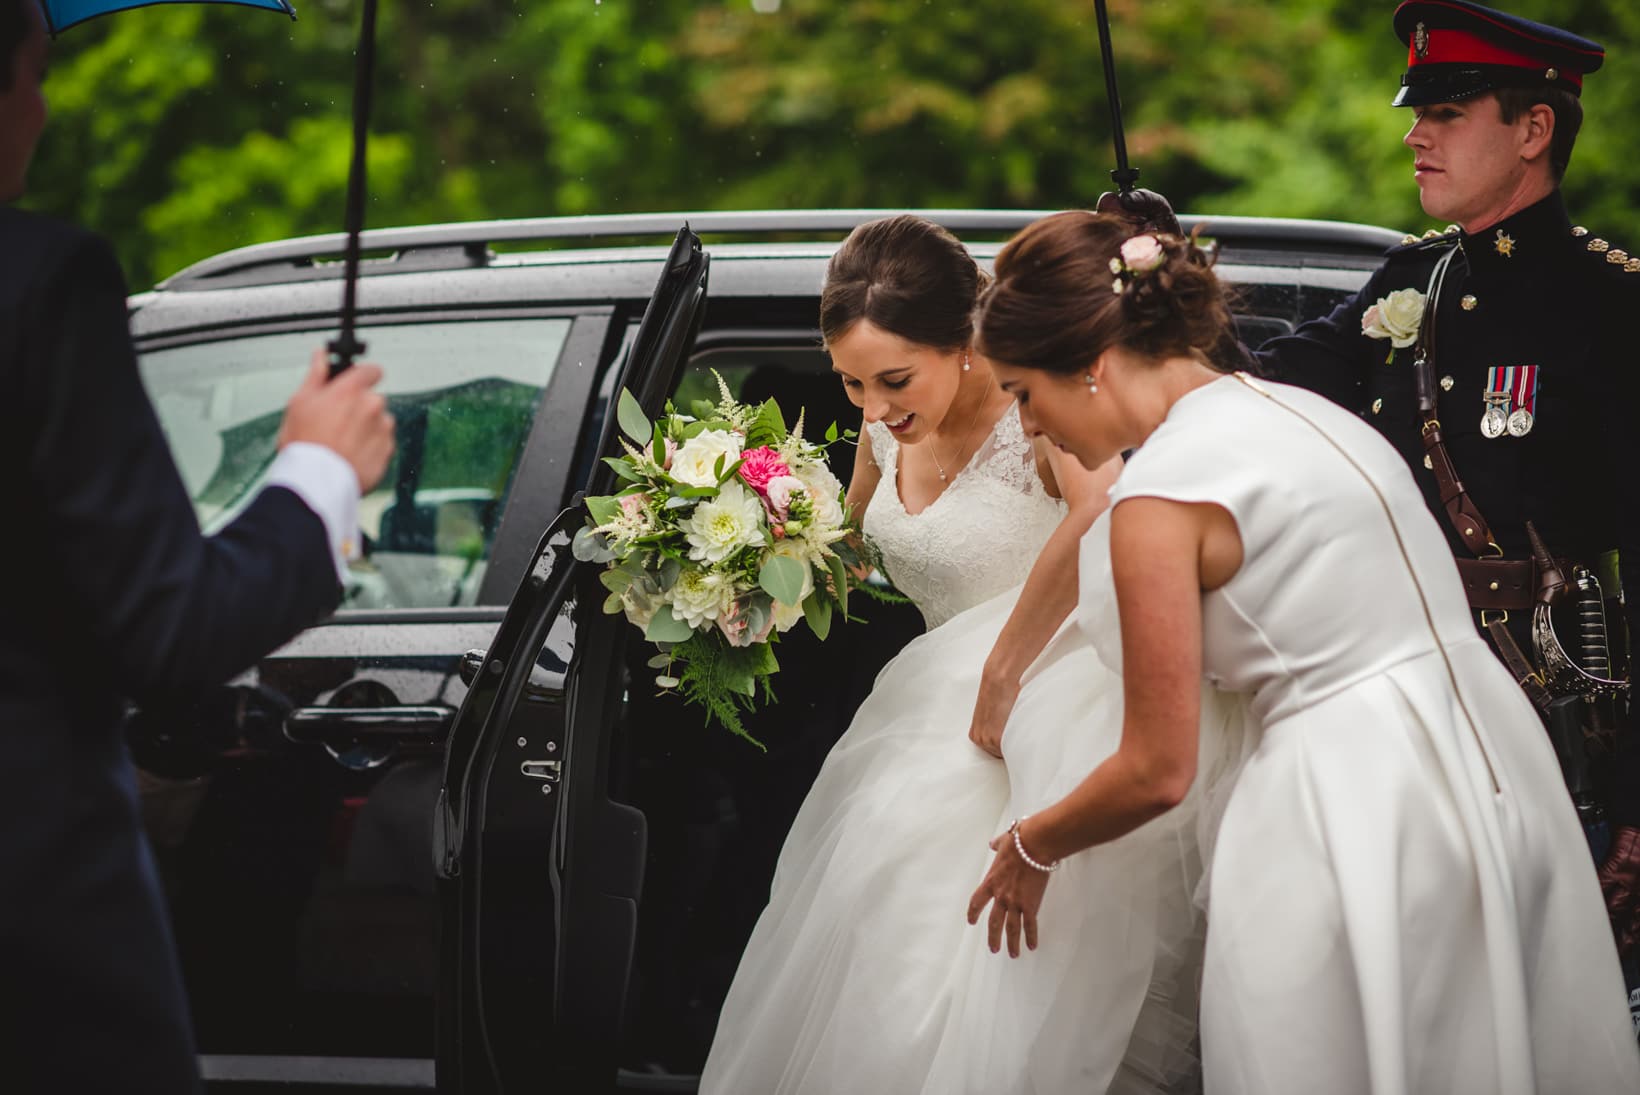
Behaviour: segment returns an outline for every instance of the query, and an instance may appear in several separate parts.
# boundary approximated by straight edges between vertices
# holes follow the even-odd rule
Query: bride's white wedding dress
[[[826,761],[793,825],[773,879],[770,903],[755,927],[725,1004],[699,1090],[705,1093],[1025,1093],[1190,1091],[1197,1087],[1196,1005],[1203,918],[1196,891],[1202,875],[1201,838],[1216,789],[1246,745],[1240,702],[1211,692],[1204,708],[1201,777],[1186,804],[1121,840],[1068,859],[1049,887],[1040,917],[1041,945],[1016,961],[987,951],[984,927],[965,923],[966,904],[993,857],[987,843],[1013,817],[1053,803],[1115,750],[1121,730],[1121,681],[1102,666],[1076,624],[1066,624],[1029,670],[1003,739],[1004,763],[981,752],[967,737],[983,665],[1038,554],[1065,512],[1040,483],[1031,446],[1011,407],[972,461],[925,511],[909,515],[897,493],[897,445],[879,425],[867,429],[882,478],[864,521],[894,582],[921,607],[930,628],[891,661]]]

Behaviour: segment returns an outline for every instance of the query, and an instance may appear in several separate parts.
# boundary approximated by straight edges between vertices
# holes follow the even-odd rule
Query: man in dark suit
[[[1629,643],[1640,639],[1640,431],[1635,420],[1640,392],[1631,328],[1640,304],[1640,260],[1570,219],[1558,189],[1582,121],[1580,86],[1603,62],[1603,49],[1588,39],[1461,0],[1407,0],[1395,11],[1394,30],[1408,49],[1408,67],[1394,103],[1415,113],[1406,137],[1424,210],[1452,227],[1395,248],[1362,291],[1331,314],[1261,348],[1262,364],[1279,378],[1312,388],[1359,412],[1401,451],[1451,542],[1476,618],[1506,661],[1533,694],[1585,692],[1604,715],[1587,719],[1611,831],[1609,842],[1589,800],[1583,808],[1620,951],[1631,956],[1640,942],[1640,736],[1622,704],[1585,679],[1570,687],[1542,672],[1530,626],[1545,569],[1534,562],[1528,521],[1571,581],[1582,571],[1589,588],[1576,593],[1597,617],[1607,603],[1609,659],[1569,628],[1564,635],[1569,651],[1607,680],[1621,673],[1626,614]],[[1576,784],[1576,727],[1556,742]],[[1421,332],[1427,383],[1421,406],[1418,380]],[[1624,609],[1615,608],[1618,588],[1627,590]]]
[[[7,1091],[186,1093],[199,1085],[185,999],[150,854],[139,827],[133,772],[119,729],[125,699],[166,703],[227,679],[334,608],[356,526],[359,495],[380,480],[393,448],[393,423],[374,387],[381,370],[362,365],[329,382],[322,351],[287,409],[268,485],[235,522],[215,537],[204,538],[139,376],[127,328],[124,280],[108,245],[84,231],[0,205],[0,460],[8,490],[0,569],[8,588],[0,600],[0,989],[8,1013],[0,1028],[0,1087]],[[46,116],[40,88],[48,45],[36,0],[0,0],[0,202],[17,198]]]

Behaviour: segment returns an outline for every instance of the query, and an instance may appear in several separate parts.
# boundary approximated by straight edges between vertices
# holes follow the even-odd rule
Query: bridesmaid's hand
[[[1010,715],[1020,693],[1018,678],[994,678],[987,674],[982,679],[968,736],[976,746],[996,758],[1002,758],[1002,738]]]
[[[1006,933],[1010,957],[1020,957],[1020,939],[1022,933],[1027,948],[1035,950],[1038,944],[1037,915],[1050,875],[1027,864],[1018,856],[1011,833],[1005,832],[990,841],[990,846],[997,854],[983,881],[971,899],[968,911],[968,922],[975,925],[987,904],[993,904],[988,926],[988,946],[996,954]]]

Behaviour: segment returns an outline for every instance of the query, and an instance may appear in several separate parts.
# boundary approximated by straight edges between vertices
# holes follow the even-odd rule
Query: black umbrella
[[[363,5],[355,69],[355,86],[353,102],[353,141],[344,222],[347,240],[344,256],[344,284],[338,337],[328,344],[332,377],[350,367],[355,357],[365,352],[366,346],[357,339],[355,328],[356,290],[360,252],[360,232],[363,226],[369,117],[372,101],[376,0],[363,0]]]
[[[1112,136],[1117,166],[1110,172],[1118,190],[1100,195],[1095,207],[1098,212],[1119,214],[1133,222],[1136,230],[1183,234],[1176,215],[1167,199],[1157,192],[1136,187],[1140,172],[1129,164],[1115,70],[1106,0],[1095,0],[1096,13],[1112,128]]]

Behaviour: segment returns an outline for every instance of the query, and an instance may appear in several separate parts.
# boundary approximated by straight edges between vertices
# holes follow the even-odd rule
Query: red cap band
[[[1431,64],[1481,64],[1514,67],[1546,72],[1555,66],[1541,59],[1507,50],[1471,33],[1455,29],[1432,28],[1427,31],[1427,46],[1423,55],[1419,57],[1416,37],[1409,47],[1408,69]],[[1557,72],[1558,77],[1581,87],[1583,74],[1563,69]]]

